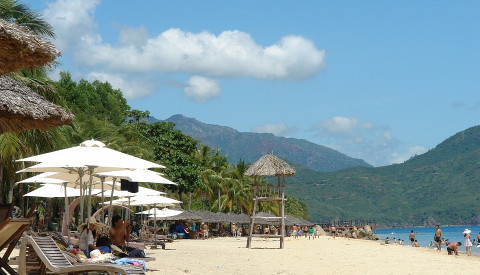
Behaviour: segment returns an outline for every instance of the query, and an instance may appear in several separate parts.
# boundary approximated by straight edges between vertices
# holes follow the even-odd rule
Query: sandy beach
[[[207,240],[178,240],[172,243],[167,243],[167,249],[146,250],[148,255],[157,259],[147,263],[147,274],[180,274],[184,273],[199,274],[326,274],[462,274],[475,274],[480,263],[480,257],[475,256],[469,257],[464,254],[457,256],[448,256],[446,250],[437,252],[430,248],[415,248],[408,246],[386,245],[373,241],[338,238],[334,240],[330,237],[323,236],[312,241],[304,238],[297,239],[287,238],[285,244],[285,250],[278,249],[279,244],[278,240],[253,239],[252,249],[245,249],[246,238],[219,238]],[[18,248],[11,255],[18,255]]]
[[[334,240],[330,237],[321,237],[313,241],[303,238],[297,239],[287,238],[284,250],[278,249],[279,245],[278,240],[271,240],[254,239],[251,249],[245,249],[246,238],[219,238],[207,240],[180,240],[173,243],[167,244],[167,250],[147,250],[148,254],[156,257],[156,261],[146,263],[150,274],[177,274],[181,273],[204,274],[223,273],[228,274],[336,274],[447,274],[476,273],[480,261],[480,257],[469,257],[465,255],[455,256],[448,256],[446,251],[438,252],[428,248],[413,248],[409,246],[383,245],[378,242],[372,241],[338,238]]]

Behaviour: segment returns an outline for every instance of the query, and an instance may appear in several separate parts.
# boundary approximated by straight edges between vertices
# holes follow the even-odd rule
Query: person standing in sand
[[[464,236],[466,251],[467,256],[471,256],[472,254],[472,244],[471,235],[470,237],[471,230],[467,229],[465,229],[464,233],[463,231]]]
[[[437,246],[438,251],[441,251],[441,246],[442,232],[440,228],[439,229],[439,225],[436,225],[436,231],[435,229],[434,239],[436,243],[436,248]]]
[[[333,239],[335,239],[336,231],[336,229],[334,225],[332,225],[330,231],[331,229],[331,233],[333,237]]]
[[[411,242],[411,246],[413,247],[414,246],[415,236],[414,232],[412,229],[410,235],[409,233],[409,238]]]

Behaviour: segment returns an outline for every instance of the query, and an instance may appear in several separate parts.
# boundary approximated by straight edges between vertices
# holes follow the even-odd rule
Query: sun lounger
[[[143,268],[134,266],[127,266],[103,263],[99,264],[80,263],[76,264],[71,264],[62,251],[58,247],[54,240],[50,237],[39,237],[25,236],[22,241],[20,251],[18,269],[18,274],[22,275],[36,273],[45,274],[47,270],[54,273],[87,272],[92,271],[104,272],[110,274],[145,274]]]
[[[17,219],[7,218],[0,226],[0,251],[6,248],[8,248],[1,259],[0,257],[0,273],[3,274],[2,268],[6,270],[9,274],[16,274],[16,272],[10,267],[8,263],[8,259],[12,251],[22,234],[30,223],[31,223],[31,219],[25,218],[21,218]]]

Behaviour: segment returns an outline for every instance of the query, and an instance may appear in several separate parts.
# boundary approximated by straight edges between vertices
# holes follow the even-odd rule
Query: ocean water
[[[415,227],[413,228],[396,228],[378,229],[375,234],[383,241],[388,237],[393,244],[393,238],[405,240],[405,245],[410,245],[411,243],[408,237],[412,229],[415,235],[418,242],[421,247],[430,247],[430,243],[434,237],[435,227]],[[446,227],[439,227],[442,231],[443,237],[446,241],[448,238],[450,242],[455,241],[463,243],[459,248],[459,252],[465,251],[463,232],[466,228],[470,229],[472,232],[470,233],[472,240],[477,238],[477,236],[480,232],[480,226],[450,226]],[[480,248],[473,244],[472,248],[472,252],[480,256]],[[445,249],[445,245],[443,243],[442,250]]]

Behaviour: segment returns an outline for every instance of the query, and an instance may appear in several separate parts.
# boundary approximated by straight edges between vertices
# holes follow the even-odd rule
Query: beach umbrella
[[[97,173],[98,175],[103,176],[116,177],[114,178],[127,180],[131,182],[157,183],[158,184],[168,184],[177,185],[177,184],[163,177],[161,173],[156,172],[144,169],[135,169],[133,170],[124,170],[105,172]],[[116,185],[114,183],[112,187],[110,205],[112,205],[112,201],[114,193],[113,187]],[[148,195],[158,195],[157,191],[152,193]],[[111,209],[109,213],[111,216]],[[102,200],[102,206],[103,204],[103,198]]]
[[[46,100],[41,96],[26,86],[4,75],[0,75],[0,134],[7,132],[20,132],[35,129],[41,129],[45,130],[53,127],[67,124],[71,122],[74,116],[59,106],[52,103]],[[0,56],[4,53],[3,48],[4,44],[2,44],[2,51],[0,51]],[[0,68],[4,63],[0,61]]]
[[[18,161],[31,162],[40,162],[43,170],[37,172],[59,172],[70,171],[75,172],[79,175],[80,183],[82,187],[82,179],[85,174],[89,174],[89,184],[88,207],[87,218],[91,217],[91,191],[93,183],[93,178],[95,173],[100,171],[113,170],[138,169],[159,168],[165,168],[164,166],[148,161],[117,151],[108,148],[101,142],[93,140],[88,140],[77,146],[35,156],[22,159]]]
[[[153,215],[154,208],[152,208],[139,212],[138,212],[134,214],[143,215]],[[160,211],[162,211],[162,210],[158,208],[154,210],[158,212],[157,213]]]
[[[156,218],[155,215],[149,215],[149,218],[160,220],[167,217],[170,217],[179,215],[183,213],[183,211],[171,209],[165,208],[161,210],[156,212]],[[156,208],[155,211],[157,210]]]
[[[138,205],[153,206],[154,208],[154,219],[156,220],[156,207],[159,206],[170,206],[181,203],[180,201],[169,198],[162,196],[135,196],[131,198],[131,205]],[[154,247],[157,248],[156,227],[156,222],[154,224],[154,234],[155,242]]]
[[[2,19],[0,19],[0,41],[2,45],[2,49],[0,52],[0,75],[16,71],[23,68],[37,67],[46,65],[54,61],[56,57],[60,56],[60,52],[55,47],[52,43],[41,40],[39,36],[36,35],[27,29],[13,22]]]
[[[40,187],[24,195],[24,196],[31,197],[55,198],[64,197],[64,198],[71,197],[78,197],[79,195],[79,190],[68,187],[64,188],[66,187],[60,185],[54,184],[42,184]]]

